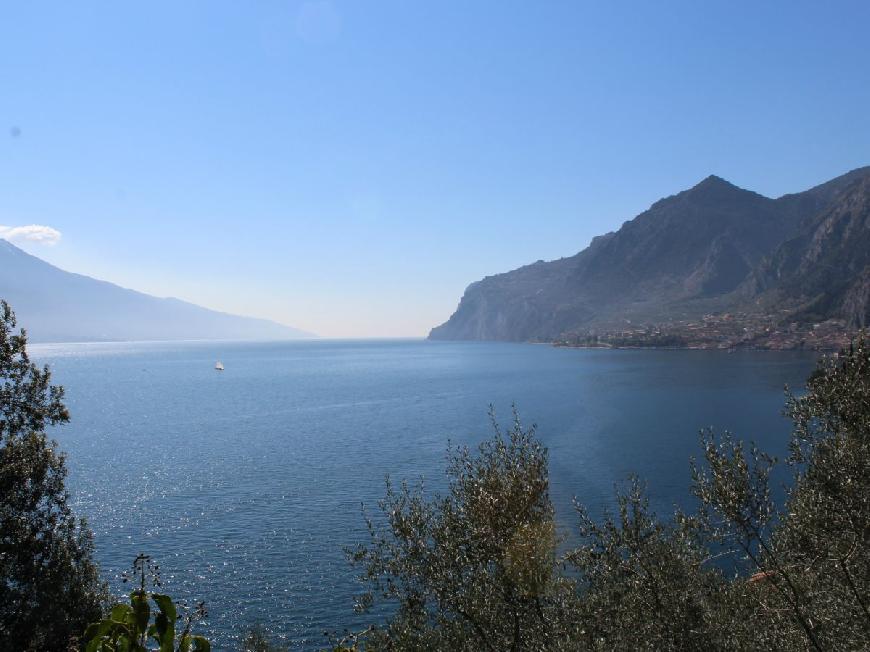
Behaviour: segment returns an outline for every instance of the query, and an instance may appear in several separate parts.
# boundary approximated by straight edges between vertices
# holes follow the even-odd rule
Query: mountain
[[[739,306],[771,306],[781,300],[771,296],[760,302],[755,297],[770,279],[767,275],[752,283],[753,274],[791,238],[812,228],[814,218],[842,202],[845,190],[870,176],[870,168],[861,168],[806,191],[772,199],[738,187],[713,175],[688,190],[661,200],[614,232],[595,238],[586,249],[569,258],[546,262],[542,261],[473,283],[467,288],[455,313],[443,324],[431,330],[430,339],[513,340],[552,340],[566,333],[596,329],[615,329],[636,322],[656,323],[676,319],[695,319],[710,311],[733,309]],[[860,301],[860,296],[853,293],[851,301]]]
[[[780,245],[748,278],[743,289],[760,309],[770,312],[785,311],[794,319],[804,321],[844,320],[850,328],[862,328],[870,325],[870,174],[855,180],[839,193],[835,202],[803,223],[796,234]]]
[[[15,311],[20,325],[26,328],[31,341],[116,341],[206,339],[283,339],[310,337],[308,333],[267,320],[243,317],[214,311],[173,298],[158,298],[85,276],[64,271],[28,254],[5,240],[0,239],[0,298],[7,300]]]

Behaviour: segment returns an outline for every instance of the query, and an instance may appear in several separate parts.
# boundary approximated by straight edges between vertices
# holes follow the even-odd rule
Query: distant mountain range
[[[429,339],[539,341],[557,340],[568,334],[622,329],[628,324],[656,324],[701,318],[705,315],[732,311],[776,317],[779,321],[807,322],[838,319],[852,329],[870,324],[870,166],[851,172],[803,192],[772,199],[735,186],[713,175],[690,189],[661,200],[614,232],[595,238],[587,248],[572,257],[548,262],[542,261],[470,284],[450,320],[430,331]]]
[[[271,321],[238,316],[211,310],[173,298],[158,298],[85,276],[64,271],[23,251],[6,240],[0,239],[0,299],[5,299],[15,310],[19,325],[27,330],[30,340],[38,342],[109,341],[215,339],[273,340],[310,337],[314,335]]]

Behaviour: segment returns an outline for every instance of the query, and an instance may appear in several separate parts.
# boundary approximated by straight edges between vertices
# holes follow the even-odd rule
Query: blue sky
[[[415,2],[399,1],[234,2],[5,2],[0,23],[0,226],[45,225],[63,234],[55,245],[40,244],[18,230],[17,244],[59,266],[162,296],[175,296],[226,311],[267,317],[328,336],[420,336],[449,316],[469,282],[540,259],[573,255],[596,235],[616,228],[660,197],[687,188],[712,172],[770,196],[797,191],[870,162],[870,2]]]

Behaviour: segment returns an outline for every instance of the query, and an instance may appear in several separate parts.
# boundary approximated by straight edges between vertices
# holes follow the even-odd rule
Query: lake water
[[[611,504],[614,484],[634,471],[648,481],[653,504],[662,513],[688,501],[688,456],[699,453],[698,429],[709,426],[729,430],[776,454],[784,453],[789,424],[781,415],[784,384],[800,386],[814,365],[813,353],[572,350],[525,344],[406,341],[313,341],[282,343],[177,343],[49,345],[31,346],[33,358],[52,365],[55,381],[66,386],[72,422],[52,432],[69,456],[69,486],[78,514],[86,515],[95,534],[98,560],[116,592],[124,590],[117,577],[141,551],[160,562],[165,590],[176,598],[206,599],[210,617],[203,628],[219,650],[234,650],[246,626],[261,622],[294,648],[314,649],[327,643],[322,632],[362,627],[368,621],[353,614],[353,595],[360,591],[342,548],[366,540],[360,503],[373,506],[383,494],[383,476],[414,479],[424,475],[428,488],[442,487],[446,443],[473,443],[490,436],[487,409],[491,403],[504,424],[514,402],[525,422],[538,424],[540,437],[550,449],[552,493],[562,529],[570,535],[573,495],[597,512]],[[219,358],[227,369],[221,373],[212,369]]]

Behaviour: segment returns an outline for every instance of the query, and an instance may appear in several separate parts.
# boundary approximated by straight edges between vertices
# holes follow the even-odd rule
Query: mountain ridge
[[[430,331],[429,339],[467,339],[527,341],[551,341],[571,332],[620,328],[639,321],[653,323],[677,319],[696,319],[709,312],[753,305],[745,283],[752,273],[790,238],[812,225],[813,217],[834,205],[852,183],[870,177],[870,166],[853,170],[802,192],[783,195],[775,199],[739,187],[718,176],[711,174],[690,188],[661,199],[615,231],[594,238],[587,248],[568,258],[537,263],[487,277],[468,286],[451,318]]]
[[[174,297],[160,298],[109,282],[61,269],[17,247],[5,239],[0,239],[0,298],[8,300],[33,342],[46,342],[223,339],[257,340],[305,338],[314,335],[270,320],[246,317],[209,309]]]

